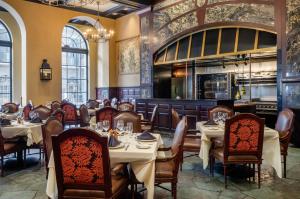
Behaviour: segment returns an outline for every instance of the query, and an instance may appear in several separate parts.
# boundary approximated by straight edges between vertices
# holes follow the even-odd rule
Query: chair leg
[[[284,171],[284,178],[286,178],[286,162],[287,158],[285,154],[283,157]]]
[[[260,190],[261,182],[261,164],[258,164],[258,187]]]
[[[172,193],[173,199],[176,199],[177,197],[177,183],[176,182],[172,182],[172,186],[171,184],[172,188]]]
[[[225,185],[225,189],[227,189],[227,167],[224,163],[224,177]]]
[[[4,156],[1,155],[1,177],[4,177]]]
[[[255,177],[256,169],[255,171],[256,167],[255,169],[255,164],[252,164],[253,170],[253,177],[252,175],[253,179],[253,182],[255,182]]]

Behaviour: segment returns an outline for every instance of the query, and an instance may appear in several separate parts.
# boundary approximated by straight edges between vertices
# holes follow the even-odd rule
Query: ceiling
[[[128,14],[142,9],[152,4],[153,0],[99,0],[101,1],[100,10],[100,16],[116,19],[123,16]],[[43,1],[52,5],[55,6],[63,8],[77,11],[85,13],[97,15],[98,8],[97,4],[97,0],[87,0],[88,2],[87,4],[83,4],[82,5],[81,0],[43,0]],[[36,3],[42,3],[42,0],[26,0],[28,1]],[[64,1],[69,1],[68,6],[65,6],[61,3]]]

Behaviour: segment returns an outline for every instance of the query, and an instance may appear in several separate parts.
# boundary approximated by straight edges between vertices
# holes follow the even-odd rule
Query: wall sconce
[[[47,59],[43,59],[43,62],[40,69],[40,80],[52,80],[52,69],[51,69],[49,64],[47,63]]]

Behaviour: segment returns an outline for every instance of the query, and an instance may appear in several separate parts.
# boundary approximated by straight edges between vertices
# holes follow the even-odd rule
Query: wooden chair
[[[286,178],[286,161],[288,153],[288,147],[291,137],[294,125],[295,116],[294,115],[293,111],[287,108],[286,108],[279,113],[275,127],[275,128],[279,133],[280,137],[280,141],[281,155],[283,156],[284,172],[284,178]]]
[[[45,153],[45,161],[47,174],[46,174],[48,177],[48,167],[49,159],[51,155],[52,151],[52,140],[51,136],[53,135],[57,135],[63,132],[64,130],[64,128],[61,122],[54,117],[50,117],[47,121],[45,125],[44,124],[42,128],[43,144],[43,149]]]
[[[157,117],[158,105],[154,105],[156,106],[153,108],[152,114],[150,120],[142,120],[141,123],[142,126],[141,127],[143,131],[147,130],[152,131],[154,130],[154,125],[156,117]]]
[[[109,99],[104,99],[103,101],[104,107],[110,107],[111,105],[111,103]]]
[[[89,99],[86,105],[87,105],[88,109],[94,109],[99,108],[100,103],[96,100]]]
[[[216,159],[222,162],[224,166],[224,170],[225,188],[227,188],[227,169],[230,164],[246,164],[255,166],[257,163],[258,169],[258,186],[260,189],[261,174],[262,154],[264,131],[264,120],[253,114],[248,114],[246,113],[237,115],[227,120],[225,124],[224,147],[222,148],[212,148],[210,154],[210,170],[212,177],[214,173],[214,164]]]
[[[129,121],[133,123],[133,133],[137,133],[141,132],[141,123],[140,116],[134,112],[128,111],[122,111],[124,112],[119,112],[115,117],[114,115],[113,122],[113,128],[116,128],[118,120],[123,120],[124,122],[125,127]]]
[[[9,109],[8,110],[8,113],[17,113],[19,110],[19,105],[18,105],[14,103],[7,103],[3,105],[2,104],[2,109],[5,108]]]
[[[61,108],[61,103],[58,101],[53,101],[51,104],[51,111],[53,112],[58,109]]]
[[[51,113],[51,109],[48,108],[48,107],[41,105],[40,105],[36,107],[31,110],[29,114],[30,119],[32,119],[32,114],[33,116],[36,112],[38,114],[40,119],[45,120],[46,120],[50,117]]]
[[[90,123],[89,125],[90,119],[87,106],[83,104],[84,105],[81,105],[79,109],[80,115],[80,127],[86,127],[90,125]]]
[[[62,107],[61,107],[64,113],[64,119],[63,121],[64,125],[75,125],[75,126],[79,124],[79,120],[77,112],[77,109],[75,105],[67,102],[66,102],[62,104]]]
[[[30,121],[29,113],[31,112],[32,108],[33,108],[31,104],[27,104],[23,109],[23,116],[24,120],[28,121],[29,119]]]
[[[121,102],[121,103],[117,105],[119,106],[117,106],[119,111],[134,111],[134,105],[128,102]]]
[[[167,189],[159,184],[166,183],[171,183],[171,190],[173,198],[176,199],[177,195],[178,172],[181,160],[181,156],[183,148],[183,143],[187,128],[186,123],[186,117],[183,117],[177,126],[175,132],[172,144],[172,146],[167,148],[159,148],[158,151],[170,152],[170,156],[168,156],[161,158],[159,156],[156,160],[155,165],[155,184],[160,187],[164,189]]]
[[[116,109],[111,107],[105,107],[101,109],[96,111],[96,122],[105,121],[103,120],[108,120],[110,123],[110,129],[111,129],[113,124],[113,120],[114,116],[118,114],[120,112]]]
[[[53,117],[60,121],[63,126],[64,126],[64,111],[60,108],[56,109],[53,113],[52,111],[51,117]]]
[[[22,139],[15,141],[10,142],[6,142],[2,135],[1,130],[0,128],[0,148],[1,166],[1,177],[5,176],[4,175],[4,157],[7,155],[11,154],[18,153],[22,154],[22,151],[26,149],[26,144]]]
[[[111,174],[110,160],[108,147],[107,143],[108,141],[106,137],[102,137],[95,132],[87,129],[77,128],[69,129],[58,135],[52,136],[53,151],[55,163],[55,167],[58,191],[58,198],[124,198],[123,192],[127,190],[128,184],[128,176],[115,176]],[[86,155],[78,155],[82,153]]]

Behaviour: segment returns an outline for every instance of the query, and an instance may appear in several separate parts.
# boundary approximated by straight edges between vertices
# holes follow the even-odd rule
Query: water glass
[[[124,131],[124,121],[122,120],[118,120],[117,123],[117,129],[120,131]]]
[[[108,131],[110,127],[110,124],[109,120],[104,120],[103,123],[103,129],[105,132],[109,132]]]
[[[128,122],[127,125],[127,130],[130,136],[132,136],[133,132],[133,123],[132,122]]]
[[[97,122],[96,126],[96,130],[102,132],[103,130],[103,123],[101,122]]]

